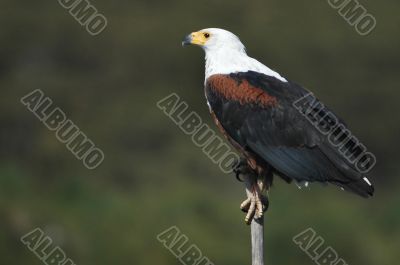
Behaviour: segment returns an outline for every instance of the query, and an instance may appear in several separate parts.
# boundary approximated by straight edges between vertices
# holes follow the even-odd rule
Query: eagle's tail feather
[[[373,196],[374,191],[374,187],[373,186],[365,176],[364,178],[351,182],[345,185],[344,189],[346,189],[355,193],[363,197],[368,197]]]

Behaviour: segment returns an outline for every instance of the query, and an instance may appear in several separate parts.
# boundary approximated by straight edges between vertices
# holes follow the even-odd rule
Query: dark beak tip
[[[188,36],[186,36],[182,42],[182,47],[188,46],[191,45],[191,41],[192,39],[190,35]]]

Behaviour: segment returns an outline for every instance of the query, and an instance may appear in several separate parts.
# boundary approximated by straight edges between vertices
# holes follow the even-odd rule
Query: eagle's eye
[[[210,34],[208,33],[204,33],[204,37],[208,39],[210,36]]]

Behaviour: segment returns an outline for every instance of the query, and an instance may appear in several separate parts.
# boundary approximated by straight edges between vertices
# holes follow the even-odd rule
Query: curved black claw
[[[239,171],[241,170],[234,170],[235,175],[236,179],[240,182],[244,182],[240,177],[241,172]]]
[[[233,168],[233,172],[235,173],[235,176],[238,181],[242,182],[244,181],[240,178],[240,174],[241,175],[248,173],[250,169],[246,159],[242,157],[240,159],[235,162],[232,168]]]

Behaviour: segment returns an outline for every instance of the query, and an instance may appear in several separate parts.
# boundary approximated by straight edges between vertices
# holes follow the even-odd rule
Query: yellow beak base
[[[182,43],[183,46],[192,45],[204,46],[207,40],[207,39],[202,32],[194,32],[185,37],[185,38]]]

